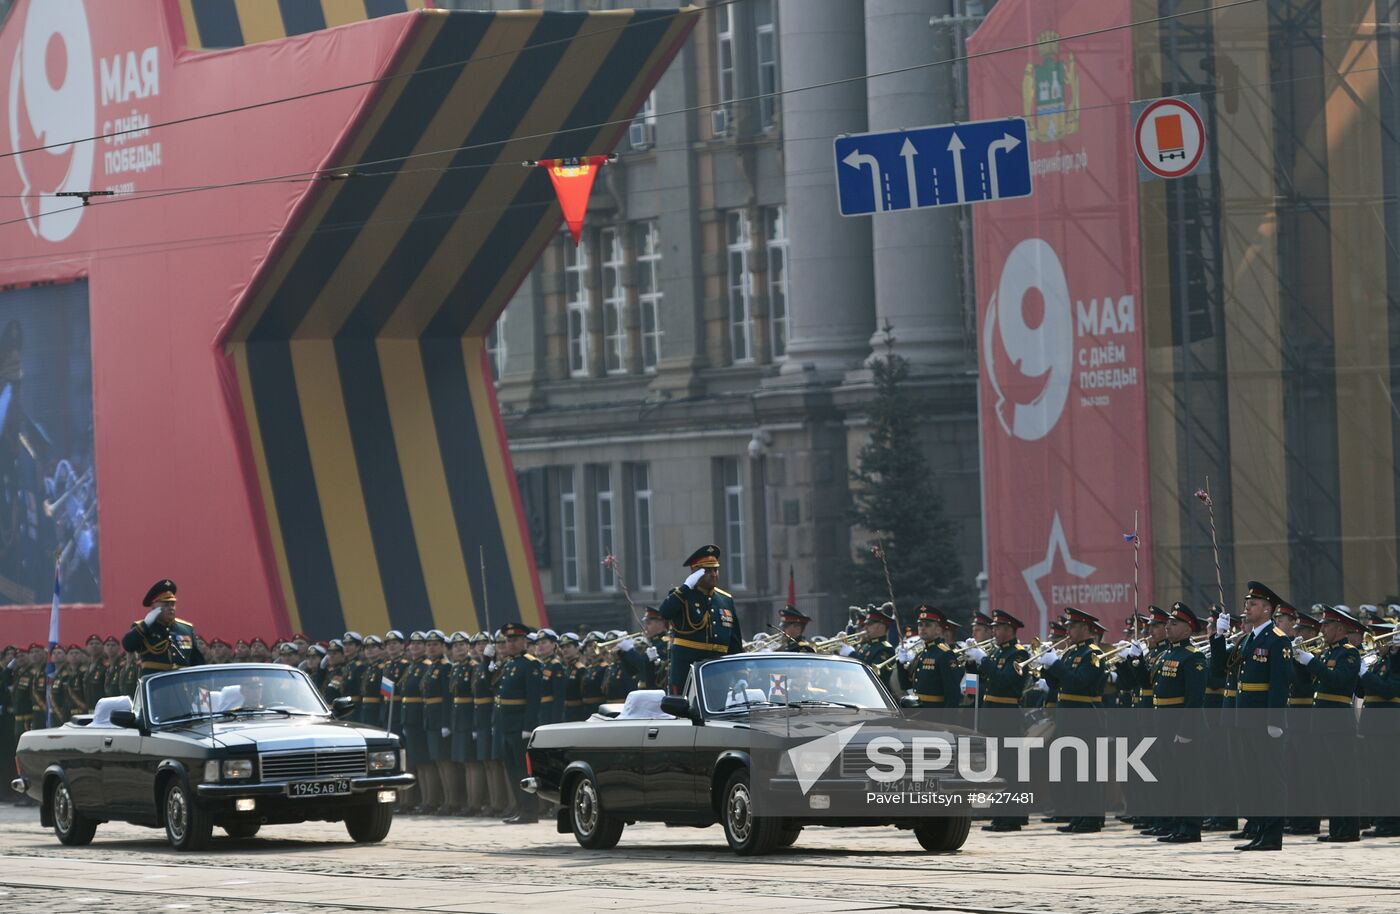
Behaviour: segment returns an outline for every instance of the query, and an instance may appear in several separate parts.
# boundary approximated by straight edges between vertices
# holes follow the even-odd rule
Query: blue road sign
[[[836,137],[834,145],[840,212],[846,217],[1030,196],[1032,185],[1026,122],[1023,118],[1003,119]]]

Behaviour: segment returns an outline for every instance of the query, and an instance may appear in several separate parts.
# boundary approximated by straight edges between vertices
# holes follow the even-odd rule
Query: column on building
[[[912,362],[915,370],[960,363],[963,358],[963,308],[961,300],[961,246],[958,207],[886,214],[871,218],[876,325],[871,344],[879,352],[884,344],[884,327],[892,326],[896,352]],[[930,19],[952,14],[952,0],[882,0],[865,4],[865,45],[869,71],[883,73],[955,56],[950,28],[943,26],[930,27]],[[946,64],[866,79],[869,131],[877,131],[942,124],[956,121],[954,65]]]
[[[839,216],[833,162],[833,137],[866,130],[866,92],[862,80],[806,91],[793,91],[801,87],[861,76],[866,72],[863,4],[842,0],[781,0],[779,7],[779,53],[784,94],[782,108],[786,204],[792,229],[789,247],[791,309],[789,320],[790,339],[780,381],[840,381],[847,371],[859,367],[869,353],[869,341],[875,325],[874,317],[870,219],[847,219]]]

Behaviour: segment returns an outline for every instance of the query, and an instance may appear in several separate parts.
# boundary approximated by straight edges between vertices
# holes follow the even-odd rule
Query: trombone
[[[1038,662],[1043,655],[1053,650],[1057,650],[1069,640],[1068,636],[1054,642],[1046,644],[1025,660],[1014,664],[1018,675],[1030,667],[1039,668]]]
[[[598,650],[607,650],[611,649],[625,640],[632,639],[632,640],[649,644],[649,641],[644,632],[639,631],[637,632],[627,633],[618,637],[605,641],[596,642]]]
[[[991,637],[980,641],[974,642],[971,646],[960,642],[952,651],[958,655],[963,655],[969,650],[974,647],[989,653],[996,643],[995,637]]]
[[[918,660],[927,647],[927,643],[920,636],[914,635],[904,639],[900,643],[900,648],[913,651],[913,656],[906,662],[911,664]],[[881,676],[885,675],[891,666],[897,662],[898,652],[872,667]]]

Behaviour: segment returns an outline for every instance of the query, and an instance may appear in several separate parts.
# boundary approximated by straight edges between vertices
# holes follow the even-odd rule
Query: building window
[[[604,558],[615,554],[614,533],[613,496],[610,477],[610,468],[606,466],[596,466],[594,472],[596,491],[596,512],[598,528],[598,548],[601,573],[600,580],[601,590],[614,592],[617,588],[616,572],[612,563],[602,563]]]
[[[779,90],[779,70],[776,25],[776,0],[754,0],[753,11],[756,30],[756,49],[760,123],[764,128],[775,124],[777,108],[777,94]]]
[[[627,338],[624,320],[624,292],[622,280],[623,258],[623,246],[619,230],[615,228],[606,228],[600,234],[602,261],[602,279],[605,371],[610,374],[624,373],[627,368]]]
[[[751,293],[752,283],[750,259],[751,238],[748,214],[741,210],[726,212],[727,282],[732,361],[736,363],[750,362],[753,357],[752,348]]]
[[[745,537],[743,485],[738,458],[722,458],[720,462],[723,490],[726,578],[730,586],[736,589],[745,588]]]
[[[651,590],[655,587],[652,529],[652,494],[649,478],[649,465],[644,463],[631,464],[632,503],[633,511],[632,520],[636,538],[636,566],[638,588],[642,590]]]
[[[567,319],[569,369],[571,376],[587,375],[589,358],[588,331],[588,313],[590,309],[589,268],[587,238],[578,245],[573,245],[571,239],[565,239],[565,292]]]
[[[504,325],[506,321],[506,312],[502,312],[486,338],[486,347],[492,370],[493,380],[499,381],[505,369],[507,352],[504,331]]]
[[[734,12],[732,3],[715,7],[716,23],[717,74],[718,80],[719,102],[727,112],[736,95],[736,82]]]
[[[579,577],[577,528],[577,498],[574,485],[574,472],[572,467],[565,467],[558,470],[560,501],[562,568],[562,582],[564,593],[576,593],[580,590]]]
[[[788,277],[786,268],[787,262],[788,240],[785,205],[766,207],[763,212],[764,219],[767,265],[767,286],[769,311],[771,356],[775,360],[785,357],[788,334]]]
[[[661,245],[657,220],[647,220],[636,225],[634,242],[636,254],[637,281],[641,328],[642,363],[644,371],[655,372],[660,356],[662,330],[658,319],[663,295],[660,284]]]

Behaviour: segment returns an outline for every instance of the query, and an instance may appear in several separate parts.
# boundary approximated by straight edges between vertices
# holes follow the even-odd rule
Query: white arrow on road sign
[[[906,137],[899,154],[905,160],[907,180],[909,189],[909,199],[911,207],[916,207],[920,205],[918,198],[915,166],[914,162],[916,151],[912,141]]]
[[[1003,135],[1002,139],[989,144],[987,154],[987,161],[992,199],[1000,198],[996,153],[1000,151],[1004,153],[1013,150],[1020,145],[1020,140],[1008,133]]]
[[[881,173],[878,159],[872,155],[861,153],[857,150],[853,150],[843,161],[843,163],[858,170],[867,165],[870,169],[874,195],[875,211],[880,212],[885,211],[884,197],[881,185]]]
[[[961,204],[965,201],[963,163],[962,156],[965,146],[956,133],[953,133],[947,148],[953,155],[954,174],[957,193],[957,203]]]

